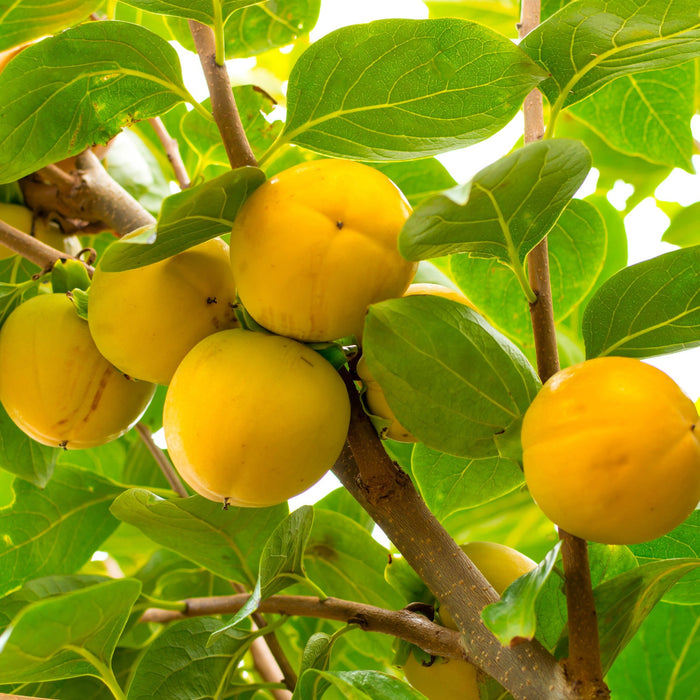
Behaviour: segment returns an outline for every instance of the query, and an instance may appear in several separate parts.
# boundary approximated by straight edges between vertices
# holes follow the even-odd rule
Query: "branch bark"
[[[333,469],[336,476],[370,515],[439,600],[450,612],[462,635],[470,661],[504,686],[518,700],[533,700],[544,697],[554,700],[569,697],[563,670],[554,658],[536,642],[524,642],[512,648],[504,648],[481,621],[480,613],[484,606],[499,599],[494,590],[429,510],[406,474],[390,460],[363,409],[358,394],[349,376],[344,373],[352,408],[348,443]]]
[[[154,117],[149,120],[149,122],[156,133],[166,153],[168,160],[173,168],[173,172],[181,189],[187,189],[190,185],[190,179],[180,153],[177,140],[170,135],[160,117]]]
[[[569,637],[569,656],[565,663],[565,669],[575,697],[589,699],[610,697],[610,692],[603,679],[597,617],[590,573],[587,542],[560,529],[559,534],[562,541],[562,560],[565,578]],[[538,373],[543,383],[560,369],[551,291],[547,237],[528,254],[528,268],[529,282],[538,299],[530,307],[530,311],[535,343]],[[524,101],[524,144],[542,139],[544,132],[543,100],[540,92],[534,89]],[[540,0],[523,0],[519,33],[521,39],[540,23]]]
[[[386,634],[403,639],[419,646],[432,655],[453,658],[467,658],[458,632],[433,623],[421,614],[406,610],[392,611],[373,606],[335,598],[321,600],[317,597],[307,596],[277,595],[266,599],[260,604],[259,612],[279,615],[312,617],[338,621],[358,625],[362,630]],[[187,617],[235,613],[248,601],[248,593],[231,596],[186,599],[187,608],[184,613],[168,610],[148,609],[141,618],[143,622],[166,622]]]
[[[189,25],[209,90],[213,115],[221,136],[232,169],[244,166],[256,166],[257,162],[244,131],[233,94],[228,72],[225,66],[216,64],[216,50],[214,33],[212,28],[190,19]]]

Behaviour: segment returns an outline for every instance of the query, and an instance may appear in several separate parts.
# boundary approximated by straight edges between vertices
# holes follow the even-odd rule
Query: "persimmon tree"
[[[629,266],[624,215],[605,198],[619,179],[635,188],[626,210],[652,195],[675,167],[692,173],[700,28],[697,8],[683,0],[535,0],[426,2],[431,18],[379,20],[340,28],[311,43],[321,0],[50,0],[0,1],[0,50],[13,53],[0,74],[0,201],[30,208],[36,225],[49,225],[80,245],[59,250],[0,217],[0,242],[16,254],[0,260],[0,321],[27,299],[50,291],[69,294],[79,315],[88,317],[92,266],[116,273],[161,261],[215,237],[227,240],[240,207],[265,180],[295,164],[323,157],[361,160],[393,179],[414,208],[398,239],[401,255],[419,263],[415,279],[461,290],[477,310],[433,295],[391,299],[369,306],[362,337],[309,345],[337,367],[352,403],[348,439],[332,470],[342,484],[311,506],[223,507],[188,490],[157,441],[167,387],[161,386],[135,429],[101,447],[68,451],[34,442],[0,411],[0,692],[13,696],[60,698],[420,698],[401,672],[407,657],[464,659],[478,668],[481,698],[697,697],[700,594],[698,511],[666,536],[629,546],[589,543],[554,527],[538,509],[524,486],[519,426],[542,383],[564,366],[607,355],[647,358],[700,346],[700,242],[697,206],[662,203],[673,217],[665,236],[675,250]],[[479,143],[504,128],[522,109],[523,141],[465,182],[456,182],[435,156]],[[476,539],[508,544],[539,564],[498,595],[459,545]],[[387,423],[366,410],[355,370],[360,351],[414,444],[382,439]],[[186,87],[174,42],[198,55],[210,96],[198,103]],[[225,60],[256,57],[247,81],[231,86]],[[593,167],[598,171],[597,191],[583,198],[577,194]],[[372,536],[377,525],[392,544],[387,547]],[[240,304],[240,323],[256,325]],[[438,624],[447,612],[456,630]],[[261,404],[260,420],[275,421]]]

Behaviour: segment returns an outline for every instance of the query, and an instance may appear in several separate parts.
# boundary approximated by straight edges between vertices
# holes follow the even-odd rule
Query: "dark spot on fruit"
[[[215,297],[207,297],[207,304],[216,304],[217,302],[217,298]]]
[[[337,221],[336,222],[336,226],[338,230],[342,230],[342,229],[344,226],[344,222],[340,220],[339,220]]]
[[[229,501],[229,497],[225,497],[223,501],[223,510],[228,510],[230,504]]]

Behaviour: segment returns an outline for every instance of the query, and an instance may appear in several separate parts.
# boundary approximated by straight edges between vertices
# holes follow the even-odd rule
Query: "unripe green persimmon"
[[[42,444],[70,449],[88,448],[104,444],[119,437],[135,424],[147,407],[155,390],[154,385],[130,380],[114,368],[98,351],[90,335],[87,323],[78,316],[70,299],[65,294],[41,294],[23,303],[11,313],[0,331],[0,400],[11,419],[29,436]]]
[[[601,357],[563,369],[546,382],[526,412],[522,428],[524,474],[531,495],[547,517],[566,531],[583,539],[605,544],[634,544],[661,537],[680,524],[692,513],[700,499],[700,430],[696,407],[671,378],[660,370],[637,359],[618,357]]]
[[[417,441],[415,437],[399,422],[386,399],[383,389],[370,372],[363,357],[361,357],[357,364],[356,370],[364,389],[364,399],[367,407],[372,414],[392,422],[382,433],[380,437],[408,443]],[[466,296],[461,292],[443,285],[432,283],[413,283],[407,289],[402,296],[435,295],[454,300],[474,308]]]
[[[306,490],[331,468],[341,452],[348,430],[350,410],[345,384],[330,363],[310,348],[288,338],[240,329],[217,332],[205,338],[188,353],[174,374],[166,396],[163,423],[169,453],[182,478],[199,494],[209,499],[237,506],[260,507],[278,504]]]
[[[450,700],[454,698],[469,700],[479,700],[480,694],[477,679],[478,673],[476,667],[466,661],[458,659],[436,659],[432,664],[425,666],[411,653],[404,667],[406,679],[430,700]],[[498,543],[476,541],[460,546],[493,587],[499,595],[514,581],[534,568],[536,563],[518,551]],[[452,629],[458,629],[447,609],[440,608],[440,617],[443,625]]]
[[[91,333],[101,353],[127,375],[146,381],[167,385],[180,361],[194,345],[209,334],[238,326],[234,309],[236,294],[228,256],[228,247],[221,239],[213,239],[166,259],[146,266],[119,272],[107,272],[97,266],[89,292],[88,319]]]
[[[400,190],[384,175],[373,168],[353,161],[325,159],[301,164],[279,173],[257,189],[244,204],[234,223],[231,238],[231,263],[242,303],[256,321],[273,332],[304,341],[332,340],[351,335],[361,335],[366,309],[370,303],[402,295],[413,276],[417,264],[406,260],[397,251],[398,234],[410,213],[410,207]]]

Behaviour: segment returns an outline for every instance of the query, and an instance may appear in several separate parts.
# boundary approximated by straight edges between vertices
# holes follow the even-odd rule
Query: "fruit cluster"
[[[401,192],[387,177],[371,167],[345,160],[321,160],[296,166],[268,180],[247,200],[233,226],[230,249],[221,239],[210,240],[160,262],[117,273],[97,267],[90,286],[87,324],[76,314],[67,295],[40,294],[14,309],[0,334],[0,400],[17,425],[39,443],[73,449],[100,445],[126,432],[141,417],[158,383],[168,386],[162,422],[169,454],[184,480],[200,495],[227,504],[258,507],[280,503],[308,488],[334,464],[346,439],[350,413],[346,385],[331,364],[304,342],[360,337],[368,304],[404,293],[417,267],[399,255],[396,238],[411,210]],[[240,329],[236,310],[239,299],[256,322],[267,331]]]

